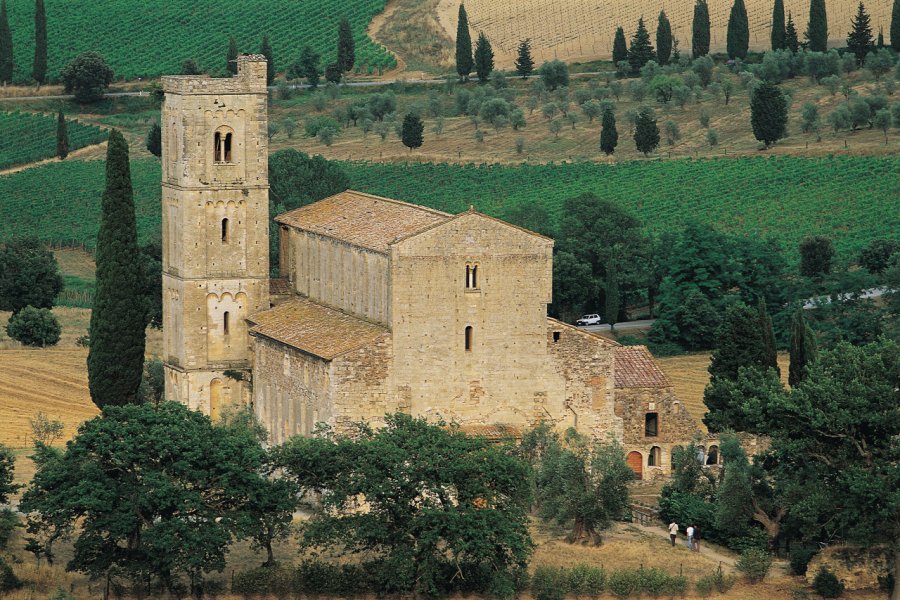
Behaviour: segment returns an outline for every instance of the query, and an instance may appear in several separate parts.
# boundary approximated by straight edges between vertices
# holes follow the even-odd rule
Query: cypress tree
[[[519,42],[518,53],[515,63],[516,71],[524,79],[530,76],[534,70],[534,62],[531,53],[530,39],[526,39]]]
[[[828,35],[826,5],[824,0],[810,0],[810,10],[808,26],[805,35],[808,42],[808,49],[812,51],[825,52],[827,48]]]
[[[883,30],[883,26],[879,26],[879,32],[877,37],[876,48],[879,49],[883,48],[885,46]]]
[[[847,48],[855,55],[858,66],[862,66],[868,53],[874,51],[874,45],[870,17],[866,12],[863,3],[859,1],[857,13],[852,21],[852,26],[847,38]]]
[[[775,0],[773,8],[771,38],[771,47],[772,51],[785,49],[785,37],[786,33],[785,26],[785,17],[784,0]]]
[[[618,142],[618,135],[616,125],[614,112],[611,108],[607,108],[603,113],[601,134],[600,139],[600,147],[603,152],[608,155],[613,154]]]
[[[346,73],[352,70],[355,63],[355,44],[351,28],[347,18],[342,18],[338,27],[338,40],[337,63],[342,72]]]
[[[62,160],[66,158],[68,154],[69,143],[67,131],[67,126],[63,112],[60,110],[58,114],[57,125],[57,133],[56,156]]]
[[[627,43],[624,32],[624,30],[621,26],[616,29],[612,52],[613,65],[617,65],[620,61],[624,61],[628,60],[628,52]]]
[[[764,143],[766,148],[786,135],[787,109],[784,95],[777,86],[769,82],[764,82],[755,87],[751,95],[751,125],[755,138]]]
[[[709,9],[706,0],[697,0],[694,9],[692,27],[692,57],[697,58],[705,56],[709,53],[711,36],[710,29],[710,22]]]
[[[787,24],[785,30],[785,48],[794,53],[798,52],[800,46],[799,43],[799,39],[797,31],[792,19],[792,15],[789,10]]]
[[[649,61],[654,59],[654,50],[651,44],[649,34],[641,17],[634,35],[632,36],[628,54],[628,60],[634,73],[639,72],[642,67]]]
[[[894,0],[892,7],[890,27],[889,31],[890,37],[890,45],[896,52],[900,53],[900,0]]]
[[[229,44],[226,59],[226,72],[236,76],[237,73],[237,66],[238,50],[236,41],[232,35],[229,39]]]
[[[803,307],[799,306],[792,317],[791,324],[790,359],[788,382],[791,387],[795,387],[801,383],[806,376],[809,365],[816,360],[817,348],[816,341],[813,331],[806,322]]]
[[[14,67],[13,48],[11,32],[9,25],[7,11],[7,4],[6,0],[0,1],[0,83],[11,83],[13,75]]]
[[[615,259],[610,259],[606,265],[606,282],[605,305],[605,316],[612,332],[616,323],[620,306],[620,300],[618,276]]]
[[[728,56],[733,59],[736,58],[745,59],[749,46],[749,22],[744,0],[734,0],[731,10],[727,26],[726,43]]]
[[[472,48],[467,16],[464,5],[460,4],[458,16],[458,22],[456,42],[456,64],[457,72],[462,80],[468,81],[469,75],[472,71],[474,64],[472,53]]]
[[[480,83],[486,83],[487,82],[494,67],[494,55],[490,43],[484,34],[480,31],[476,44],[474,55],[475,70]]]
[[[765,300],[761,297],[758,302],[758,309],[759,325],[763,340],[763,356],[764,366],[775,369],[780,374],[780,369],[777,359],[777,348],[772,320],[768,312]]]
[[[272,85],[275,77],[275,72],[274,54],[268,37],[266,34],[262,39],[260,50],[260,54],[266,57],[267,61],[267,85]]]
[[[35,5],[35,50],[32,75],[33,79],[40,85],[46,82],[47,64],[47,29],[45,9],[43,0],[36,0]]]
[[[161,157],[162,148],[161,145],[161,127],[159,123],[154,123],[148,132],[146,140],[146,147],[149,152],[158,158]]]
[[[751,308],[739,303],[728,306],[721,325],[716,334],[716,346],[708,370],[712,378],[720,377],[734,380],[738,378],[739,368],[752,366],[764,368],[769,366],[764,335],[761,329],[758,313]]]
[[[401,131],[401,142],[411,150],[421,147],[423,143],[423,132],[424,126],[420,118],[416,115],[412,113],[408,113],[404,118]]]
[[[638,114],[635,124],[634,140],[636,145],[636,149],[641,152],[646,156],[658,147],[660,140],[660,134],[655,116],[651,108],[643,107]]]
[[[658,25],[656,33],[656,46],[658,61],[659,65],[665,65],[669,63],[671,55],[673,44],[671,25],[664,11],[660,11],[658,18]]]
[[[121,133],[114,129],[109,135],[106,169],[106,185],[102,198],[101,220],[96,249],[96,291],[90,323],[90,349],[87,361],[90,393],[93,401],[99,407],[138,402],[137,392],[142,378],[145,343],[145,303],[141,293],[143,289],[142,268],[137,240],[136,225],[127,143]]]

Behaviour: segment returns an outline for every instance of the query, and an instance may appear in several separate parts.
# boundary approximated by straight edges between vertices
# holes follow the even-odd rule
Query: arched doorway
[[[642,479],[643,459],[642,454],[636,451],[632,451],[627,456],[627,465],[634,471],[636,479],[640,480]]]
[[[706,465],[717,465],[719,461],[719,457],[718,446],[714,445],[711,445],[708,450]]]

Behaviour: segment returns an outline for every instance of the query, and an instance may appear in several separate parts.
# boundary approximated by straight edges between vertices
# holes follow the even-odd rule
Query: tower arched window
[[[474,331],[472,326],[468,326],[465,328],[464,337],[465,349],[467,352],[472,350],[474,341]]]
[[[223,329],[224,335],[229,335],[230,323],[229,324],[230,318],[230,314],[227,310],[223,315]]]
[[[466,289],[478,289],[478,265],[466,264]]]
[[[214,161],[217,163],[228,163],[232,162],[232,152],[234,136],[233,132],[230,128],[224,127],[220,127],[214,134]]]
[[[229,242],[229,218],[223,218],[221,222],[221,240],[224,244]]]

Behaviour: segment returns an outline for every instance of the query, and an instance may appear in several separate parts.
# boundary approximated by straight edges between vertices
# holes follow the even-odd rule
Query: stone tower
[[[238,58],[238,74],[230,78],[175,76],[162,78],[165,95],[162,114],[163,330],[167,397],[216,418],[225,404],[248,401],[251,358],[245,318],[269,307],[269,272],[266,59],[261,55],[246,55]]]

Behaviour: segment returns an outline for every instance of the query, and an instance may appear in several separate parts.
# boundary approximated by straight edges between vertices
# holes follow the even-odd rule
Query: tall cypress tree
[[[749,22],[744,0],[734,0],[731,10],[727,26],[726,43],[728,56],[733,59],[736,58],[745,59],[749,46]]]
[[[610,326],[612,331],[617,321],[620,305],[620,299],[618,275],[615,259],[610,259],[606,265],[605,308],[605,317]]]
[[[697,0],[694,9],[692,27],[692,57],[697,58],[707,55],[710,49],[710,41],[711,37],[710,28],[710,20],[709,9],[706,0]]]
[[[603,113],[601,134],[600,139],[600,147],[603,152],[608,155],[613,154],[618,142],[618,136],[614,112],[611,108],[607,108]]]
[[[754,88],[751,94],[751,126],[756,139],[763,142],[767,148],[786,135],[787,113],[787,108],[784,95],[777,85],[767,82],[763,82]]]
[[[641,152],[646,156],[658,147],[660,140],[660,134],[655,115],[650,107],[642,107],[639,112],[635,124],[634,139],[637,150]]]
[[[874,50],[874,45],[870,18],[866,11],[863,3],[859,1],[857,13],[852,21],[852,26],[847,38],[847,48],[855,55],[858,65],[862,66],[868,53]]]
[[[799,306],[792,317],[791,324],[790,359],[788,382],[791,387],[795,387],[801,383],[806,376],[809,365],[816,360],[817,346],[814,333],[806,322],[803,307]]]
[[[810,7],[809,20],[805,36],[808,42],[808,48],[812,51],[825,52],[827,48],[828,35],[827,16],[825,0],[810,0]]]
[[[534,62],[531,53],[530,39],[521,40],[518,46],[517,57],[515,63],[516,72],[524,79],[530,76],[534,70]]]
[[[57,133],[56,156],[62,160],[66,158],[68,154],[69,142],[65,117],[61,109],[58,114],[57,125]]]
[[[463,4],[460,4],[458,16],[458,22],[456,42],[456,66],[457,72],[462,80],[467,81],[474,65],[472,50],[471,38],[469,30],[467,15]]]
[[[785,47],[789,50],[794,53],[798,52],[800,47],[798,34],[792,18],[791,12],[789,10],[787,24],[785,30]]]
[[[337,63],[342,72],[346,73],[352,70],[355,63],[355,44],[350,24],[347,18],[342,18],[338,27],[338,40]]]
[[[757,308],[760,328],[763,338],[764,362],[764,366],[775,369],[780,374],[780,369],[777,359],[777,349],[772,320],[768,312],[765,300],[761,297],[758,302]]]
[[[114,129],[109,134],[106,169],[106,186],[102,197],[101,220],[96,249],[96,291],[90,323],[90,349],[87,360],[90,394],[97,407],[138,402],[137,392],[142,377],[145,343],[145,302],[142,296],[143,285],[142,268],[137,240],[136,223],[127,143],[121,133]]]
[[[11,83],[14,69],[13,46],[11,32],[9,25],[7,11],[7,4],[6,0],[0,1],[0,83]]]
[[[476,42],[474,57],[475,68],[479,83],[483,84],[487,82],[494,67],[494,54],[489,41],[486,37],[483,32],[480,32]]]
[[[625,37],[624,30],[621,26],[616,29],[612,52],[612,58],[614,65],[622,61],[628,60],[628,50],[626,38]]]
[[[229,44],[226,59],[226,72],[236,75],[237,73],[237,66],[238,50],[235,38],[232,35],[229,39]]]
[[[671,25],[663,9],[659,14],[658,19],[658,24],[656,34],[656,46],[658,61],[659,65],[665,65],[669,63],[671,55],[673,44]]]
[[[785,37],[786,33],[785,26],[785,17],[784,0],[775,0],[773,8],[771,38],[771,50],[780,50],[785,49]]]
[[[272,85],[275,77],[275,72],[274,53],[267,35],[264,35],[262,39],[260,50],[260,54],[266,57],[267,61],[267,72],[266,76],[267,80],[267,85]]]
[[[889,32],[890,36],[890,44],[893,49],[899,53],[900,53],[900,0],[894,0],[892,5],[891,20]]]
[[[33,65],[32,77],[39,85],[45,83],[47,70],[47,46],[48,42],[47,35],[47,29],[45,9],[43,0],[36,0],[35,5],[35,51]]]
[[[654,50],[650,40],[649,33],[644,24],[642,16],[638,22],[637,29],[631,39],[628,54],[628,60],[634,73],[638,73],[644,65],[655,57]]]

